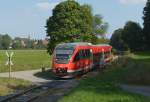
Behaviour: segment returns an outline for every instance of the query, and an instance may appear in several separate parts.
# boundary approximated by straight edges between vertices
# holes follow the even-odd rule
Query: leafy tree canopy
[[[53,14],[52,15],[47,21],[46,28],[47,36],[49,36],[48,52],[51,53],[56,45],[57,44],[63,42],[81,42],[81,41],[85,42],[89,42],[96,43],[97,40],[98,42],[98,38],[97,35],[93,34],[93,23],[94,19],[92,14],[92,10],[90,6],[88,5],[81,5],[75,1],[71,0],[66,1],[62,2],[56,6],[53,10]],[[97,26],[101,24],[100,22],[96,21],[95,20]],[[99,20],[101,20],[100,18]]]
[[[10,36],[7,34],[3,35],[0,35],[0,49],[8,49],[10,46],[12,40]]]
[[[143,31],[145,43],[146,46],[147,44],[147,49],[150,50],[150,0],[147,0],[146,6],[144,8],[143,15],[144,13],[143,20],[144,20],[143,27],[144,25]]]
[[[124,41],[122,38],[123,30],[122,28],[115,30],[113,34],[112,35],[111,39],[110,40],[110,45],[111,45],[116,49],[120,51],[124,51],[128,50],[128,46]]]
[[[131,51],[133,51],[142,50],[144,46],[143,45],[143,39],[144,39],[141,26],[137,23],[132,21],[128,21],[125,25],[123,31],[122,37],[125,42],[129,47]]]
[[[114,32],[111,38],[111,42],[110,43],[115,49],[125,51],[123,50],[139,51],[143,50],[144,48],[144,39],[141,26],[137,23],[132,21],[128,21],[125,25],[124,28],[120,29],[118,29],[115,31]]]

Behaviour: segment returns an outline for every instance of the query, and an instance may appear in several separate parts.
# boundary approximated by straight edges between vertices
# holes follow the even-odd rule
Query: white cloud
[[[45,11],[50,10],[51,10],[60,2],[55,2],[51,3],[47,2],[39,2],[41,3],[37,3],[36,6],[40,9]]]
[[[136,4],[145,3],[147,1],[145,0],[119,0],[121,4]]]

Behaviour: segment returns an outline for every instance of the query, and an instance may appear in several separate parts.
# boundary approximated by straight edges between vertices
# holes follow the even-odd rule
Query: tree
[[[92,35],[89,34],[92,34],[92,15],[91,11],[87,5],[80,6],[77,2],[69,0],[67,1],[62,2],[56,6],[53,10],[53,14],[52,15],[47,21],[46,28],[47,36],[49,36],[48,52],[51,53],[56,45],[57,44],[63,42],[83,41],[87,41],[91,40]]]
[[[124,27],[122,37],[124,41],[129,47],[131,51],[138,51],[143,49],[143,37],[142,30],[141,26],[137,23],[136,22],[128,21]]]
[[[93,27],[92,29],[93,21],[92,10],[91,6],[87,5],[83,5],[83,7],[82,5],[80,9],[81,9],[80,13],[81,11],[81,15],[80,16],[82,21],[80,29],[81,29],[80,37],[81,41],[92,42],[91,38],[92,39],[93,38],[92,31]]]
[[[2,35],[0,33],[0,49],[3,49],[2,44]]]
[[[33,45],[34,47],[34,49],[45,49],[46,47],[46,45],[44,45],[42,40],[36,40],[38,41],[34,41]]]
[[[21,49],[22,47],[21,42],[19,41],[15,41],[14,43],[13,41],[12,48],[15,49]]]
[[[103,17],[102,16],[97,14],[98,15],[93,16],[93,33],[97,35],[97,36],[101,36],[103,39],[105,36],[105,34],[108,28],[108,23],[107,23],[103,21]]]
[[[143,33],[145,37],[144,38],[146,46],[147,44],[147,49],[149,49],[150,51],[150,0],[147,0],[146,6],[144,8],[143,14],[144,14],[143,18],[144,22],[143,24],[144,28],[143,29]]]
[[[110,45],[114,46],[112,47],[120,51],[127,51],[128,49],[128,45],[124,42],[122,38],[123,30],[122,28],[115,30],[113,34],[112,35],[112,36],[110,40]]]
[[[12,40],[11,37],[7,34],[3,35],[2,34],[1,43],[2,49],[8,49],[10,46]]]

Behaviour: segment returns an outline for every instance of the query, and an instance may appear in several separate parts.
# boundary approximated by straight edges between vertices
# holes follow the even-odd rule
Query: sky
[[[38,39],[43,39],[46,37],[46,33],[45,29],[46,21],[52,14],[52,9],[58,4],[65,0],[0,0],[0,34],[8,34],[12,37],[27,37],[30,35],[31,38]],[[113,31],[124,26],[127,21],[131,20],[140,23],[142,27],[143,20],[142,19],[143,14],[142,14],[144,6],[145,6],[146,0],[75,0],[82,5],[87,4],[91,5],[93,13],[93,15],[98,14],[102,15],[104,20],[104,21],[109,23],[109,28],[107,33],[107,37],[110,38]]]

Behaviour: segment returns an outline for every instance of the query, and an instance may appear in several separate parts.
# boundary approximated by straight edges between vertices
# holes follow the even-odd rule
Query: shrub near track
[[[138,53],[134,55],[133,55],[128,58],[122,59],[119,60],[118,63],[112,63],[112,65],[108,66],[106,70],[104,72],[100,72],[100,73],[98,76],[94,77],[88,77],[81,80],[79,86],[78,86],[69,93],[62,99],[58,102],[150,102],[150,98],[137,94],[129,93],[125,91],[122,90],[119,86],[119,84],[125,83],[130,84],[150,85],[149,80],[150,76],[150,72],[149,65],[150,67],[150,62],[146,62],[142,60],[148,60],[147,57],[144,59],[142,55],[146,53],[144,53],[141,55]],[[145,56],[149,56],[150,56],[150,53],[147,53],[149,54]],[[144,81],[141,79],[145,79]],[[138,59],[137,57],[138,55]]]
[[[46,51],[47,50],[14,50],[13,53],[14,51],[14,55],[12,60],[13,60],[14,65],[12,67],[12,71],[17,71],[28,70],[32,70],[42,68],[40,67],[44,66],[49,68],[51,63],[51,58]],[[7,60],[7,58],[4,50],[0,50],[0,72],[4,72],[8,71],[8,66],[5,65],[5,64]]]

